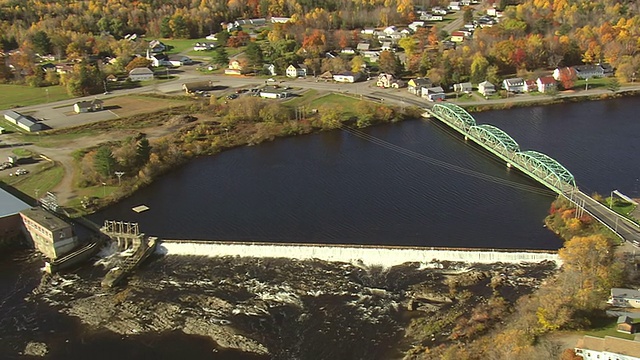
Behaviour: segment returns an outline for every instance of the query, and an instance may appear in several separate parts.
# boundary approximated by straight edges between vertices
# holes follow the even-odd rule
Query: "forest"
[[[447,0],[426,0],[419,2],[408,0],[305,0],[301,1],[265,0],[192,1],[182,0],[171,1],[149,0],[126,2],[116,0],[72,1],[0,1],[0,46],[2,51],[20,50],[10,61],[19,71],[10,72],[6,65],[0,64],[0,81],[22,81],[38,72],[34,54],[52,54],[58,59],[86,59],[92,57],[114,57],[118,59],[117,70],[122,71],[132,58],[144,48],[144,41],[134,42],[124,39],[125,35],[134,33],[147,38],[199,38],[222,31],[221,24],[241,18],[277,16],[290,16],[292,22],[256,29],[253,41],[241,30],[226,35],[224,45],[235,47],[253,43],[259,45],[254,65],[271,62],[281,69],[294,62],[303,62],[317,72],[327,69],[349,70],[363,63],[363,59],[339,58],[330,65],[323,57],[324,52],[356,46],[364,38],[359,30],[366,26],[405,25],[417,19],[416,7],[446,6]],[[482,10],[493,6],[503,9],[503,16],[496,26],[475,29],[473,38],[449,50],[441,43],[451,35],[435,27],[422,27],[410,36],[399,41],[400,52],[384,54],[388,58],[381,61],[380,69],[398,76],[428,76],[433,82],[446,86],[462,81],[479,82],[485,80],[497,83],[504,77],[516,74],[523,76],[532,75],[558,67],[608,62],[616,69],[616,76],[623,82],[633,81],[640,68],[640,3],[633,0],[504,0],[497,2],[486,0],[479,5]],[[55,79],[44,80],[44,75],[40,74],[30,82],[37,86],[55,83]],[[213,54],[214,62],[222,64],[227,59],[224,54]]]

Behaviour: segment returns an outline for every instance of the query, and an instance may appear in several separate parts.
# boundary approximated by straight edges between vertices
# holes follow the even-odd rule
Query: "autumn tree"
[[[484,82],[487,78],[487,71],[489,66],[489,62],[482,54],[478,52],[473,56],[473,60],[471,64],[470,72],[471,82],[476,83]]]
[[[381,51],[378,62],[379,64],[380,71],[386,73],[391,74],[395,76],[399,76],[402,71],[402,64],[398,58],[393,52],[389,51]]]
[[[66,74],[65,81],[68,93],[73,96],[85,96],[98,93],[102,91],[103,87],[104,76],[97,66],[84,63],[82,63],[75,66],[73,70],[70,74]]]
[[[575,71],[571,68],[566,67],[564,68],[559,69],[558,80],[564,89],[567,90],[572,89],[575,83],[576,77]]]
[[[134,57],[126,66],[124,71],[129,72],[134,69],[137,68],[147,67],[147,68],[151,66],[151,60],[147,59],[144,57]]]

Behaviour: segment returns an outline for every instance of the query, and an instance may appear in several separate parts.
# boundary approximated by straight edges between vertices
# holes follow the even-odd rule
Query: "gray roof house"
[[[470,82],[466,82],[464,83],[460,83],[454,84],[453,88],[456,93],[462,93],[462,92],[466,93],[470,93],[472,90],[472,85]]]
[[[524,92],[524,87],[525,83],[523,79],[521,78],[509,78],[511,79],[507,79],[503,80],[503,88],[508,91],[510,92],[514,92],[519,93]]]
[[[616,307],[627,307],[640,308],[640,291],[635,289],[612,288],[610,297],[607,302],[612,305]]]
[[[409,92],[415,95],[420,96],[421,96],[421,89],[424,88],[428,88],[433,86],[432,81],[428,78],[415,78],[417,79],[412,79],[407,83],[408,89]]]
[[[495,85],[490,82],[486,81],[485,81],[478,84],[478,92],[484,96],[488,96],[493,94],[496,92]]]

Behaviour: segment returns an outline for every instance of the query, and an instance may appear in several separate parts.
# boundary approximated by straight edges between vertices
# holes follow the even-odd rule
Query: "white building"
[[[640,308],[640,291],[635,289],[616,288],[612,288],[610,297],[607,302],[612,305],[616,307],[625,307]]]
[[[19,113],[15,111],[6,111],[4,114],[4,119],[28,132],[32,132],[42,130],[42,125],[37,120],[30,116]]]
[[[640,360],[640,341],[629,340],[615,337],[607,336],[603,338],[595,337],[586,335],[578,341],[574,350],[576,354],[586,360]]]
[[[524,87],[525,83],[523,79],[521,78],[510,78],[512,79],[507,79],[503,80],[503,88],[509,92],[520,93],[524,92]]]
[[[484,96],[489,96],[495,93],[496,92],[495,85],[487,81],[485,81],[478,84],[478,92]]]
[[[308,69],[306,65],[302,64],[292,64],[287,67],[286,72],[286,76],[292,78],[302,77],[306,77]]]
[[[141,68],[136,68],[132,69],[129,73],[129,79],[132,81],[144,81],[151,80],[155,77],[153,71],[148,68],[144,67],[139,67]]]
[[[357,81],[360,77],[360,73],[354,73],[350,71],[348,71],[343,73],[335,74],[333,76],[334,81],[338,82],[353,83]]]

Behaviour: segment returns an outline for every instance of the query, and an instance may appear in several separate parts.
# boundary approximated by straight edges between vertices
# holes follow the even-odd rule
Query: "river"
[[[212,157],[200,158],[164,177],[125,200],[93,216],[94,221],[101,224],[105,219],[138,222],[142,231],[162,238],[292,242],[337,243],[506,248],[557,249],[562,243],[542,225],[554,195],[519,172],[512,170],[477,146],[468,143],[436,120],[414,120],[362,130],[368,135],[384,141],[382,145],[340,130],[305,136],[282,139],[252,147],[237,148]],[[524,148],[540,151],[558,160],[574,174],[579,187],[589,193],[596,191],[606,195],[615,188],[630,196],[638,196],[640,171],[637,164],[639,123],[634,116],[640,102],[637,97],[616,100],[513,109],[473,114],[479,123],[489,123],[505,130]],[[150,211],[137,214],[130,209],[141,204],[149,205]]]
[[[285,139],[253,147],[237,148],[212,157],[198,159],[162,178],[133,196],[93,216],[96,223],[108,219],[140,222],[141,231],[164,238],[207,239],[435,246],[558,249],[562,242],[541,225],[554,196],[523,175],[511,170],[476,146],[465,143],[463,139],[434,120],[414,120],[362,130],[379,141],[374,142],[341,130]],[[640,97],[616,100],[503,110],[474,114],[479,123],[489,123],[504,129],[525,149],[534,149],[556,158],[574,174],[580,187],[587,192],[597,191],[605,195],[614,189],[638,198],[640,177],[637,112],[640,107]],[[17,358],[28,340],[47,342],[51,358],[139,359],[149,357],[169,359],[179,356],[195,359],[211,358],[213,344],[208,339],[176,333],[125,337],[102,331],[94,331],[38,300],[23,301],[39,283],[42,260],[27,252],[18,252],[0,261],[0,349],[6,358]],[[215,358],[242,359],[259,358],[230,351],[217,353]],[[175,269],[157,262],[152,271],[173,274]],[[137,215],[130,207],[147,204],[149,211]]]

